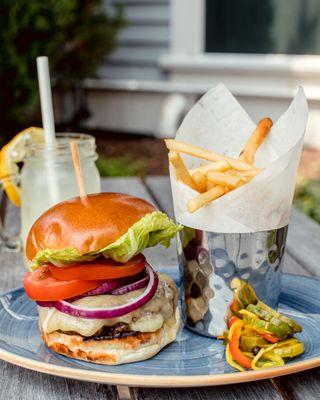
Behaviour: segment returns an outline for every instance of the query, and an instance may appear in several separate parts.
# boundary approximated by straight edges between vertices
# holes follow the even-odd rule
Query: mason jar
[[[57,133],[55,145],[48,147],[46,143],[32,142],[27,142],[25,157],[19,178],[21,191],[21,228],[20,237],[23,245],[25,244],[28,233],[32,225],[35,221],[42,213],[55,204],[78,195],[78,189],[70,148],[70,142],[75,139],[79,147],[80,161],[83,174],[85,189],[87,193],[96,193],[101,191],[100,178],[95,162],[97,158],[95,139],[92,135],[78,133]]]

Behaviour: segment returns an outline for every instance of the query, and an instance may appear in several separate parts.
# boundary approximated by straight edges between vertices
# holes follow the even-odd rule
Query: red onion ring
[[[38,301],[36,302],[39,306],[48,308],[52,307],[51,308],[55,306],[55,301]]]
[[[146,286],[148,286],[147,285],[149,281],[149,276],[146,276],[141,279],[135,282],[127,284],[127,285],[119,287],[111,291],[109,294],[114,295],[122,295],[138,289],[140,289]]]
[[[135,289],[133,285],[133,289],[126,291],[129,292],[146,286],[149,279],[146,275],[144,270],[135,275],[127,277],[114,279],[106,281],[96,288],[90,291],[76,297],[67,300],[68,302],[72,302],[85,297],[106,294],[123,294],[127,292],[119,293],[114,293],[114,290],[121,289],[122,287],[126,287],[130,285],[130,284],[134,285],[139,282],[139,283]],[[144,284],[140,283],[141,279],[146,279],[146,282]],[[139,279],[139,281],[136,280]]]
[[[103,294],[109,293],[113,290],[126,283],[125,279],[120,278],[122,279],[116,279],[104,281],[101,285],[94,289],[82,294],[65,300],[69,302],[73,302],[82,298],[90,296],[102,295]]]
[[[102,295],[107,293],[117,295],[124,294],[137,289],[145,287],[149,281],[149,277],[145,275],[145,270],[135,275],[130,277],[120,278],[104,281],[101,285],[94,289],[88,292],[82,294],[78,296],[70,298],[65,300],[71,303],[82,298],[90,296]],[[53,307],[52,303],[54,303],[54,301],[47,302],[43,301],[37,301],[38,305],[45,307]],[[140,278],[137,282],[137,278]],[[117,291],[119,287],[119,293]]]
[[[151,266],[146,263],[146,272],[149,279],[148,285],[143,293],[128,303],[117,307],[89,309],[80,307],[72,304],[66,301],[42,302],[38,302],[39,305],[45,307],[55,307],[59,311],[66,314],[77,317],[91,319],[110,319],[120,317],[138,309],[147,303],[154,295],[158,287],[159,278]]]
[[[98,295],[110,292],[118,288],[125,283],[125,279],[118,279],[114,280],[110,280],[104,281],[101,285],[94,289],[87,292],[80,296],[79,297],[79,298]]]

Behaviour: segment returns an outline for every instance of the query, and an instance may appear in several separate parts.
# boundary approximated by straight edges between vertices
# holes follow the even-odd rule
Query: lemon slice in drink
[[[20,207],[20,189],[10,177],[18,174],[19,170],[18,163],[23,162],[26,152],[26,145],[27,141],[42,142],[44,141],[44,132],[42,128],[33,127],[29,127],[16,135],[13,139],[2,148],[0,152],[0,180],[5,179],[3,186],[10,201],[15,205]]]

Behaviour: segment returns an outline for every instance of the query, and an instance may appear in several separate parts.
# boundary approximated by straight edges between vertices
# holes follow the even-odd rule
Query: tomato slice
[[[115,263],[114,261],[100,258],[91,262],[88,262],[63,268],[52,265],[48,265],[51,273],[54,278],[65,281],[70,280],[82,280],[86,281],[91,280],[101,280],[118,278],[135,275],[141,271],[142,271],[145,266],[145,258],[143,254],[139,254],[125,264]]]
[[[33,272],[28,272],[24,277],[23,281],[26,292],[29,298],[36,301],[53,301],[66,299],[80,295],[97,287],[101,284],[101,281],[95,280],[88,281],[74,280],[63,281],[55,279],[51,274],[49,268],[44,266]]]

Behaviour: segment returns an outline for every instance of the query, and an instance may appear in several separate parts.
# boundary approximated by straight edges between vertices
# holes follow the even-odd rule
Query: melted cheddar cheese
[[[159,283],[157,291],[151,300],[146,304],[140,308],[124,316],[112,319],[87,319],[68,315],[53,308],[47,308],[38,306],[39,318],[39,325],[41,330],[47,333],[56,331],[71,332],[75,332],[83,336],[92,336],[104,326],[112,326],[120,322],[128,324],[131,331],[144,332],[154,332],[161,328],[164,322],[174,315],[177,304],[177,290],[171,279],[165,275],[159,275]],[[80,299],[73,303],[77,306],[90,309],[91,308],[116,307],[124,304],[139,296],[145,289],[139,289],[123,295],[107,295],[91,296]]]

